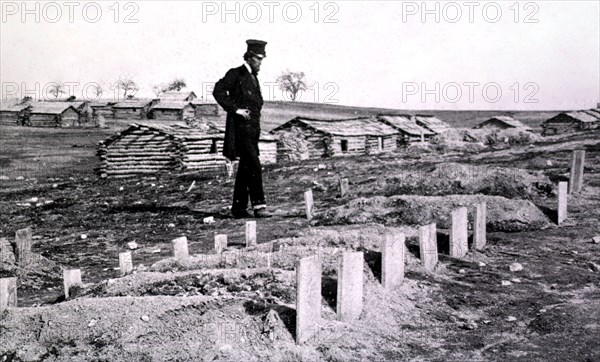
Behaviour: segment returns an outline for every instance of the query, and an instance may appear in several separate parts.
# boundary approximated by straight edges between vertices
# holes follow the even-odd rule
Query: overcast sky
[[[600,1],[476,2],[375,2],[371,1],[303,2],[226,2],[172,1],[71,2],[28,2],[25,10],[19,1],[0,1],[2,8],[0,36],[2,98],[30,89],[37,98],[44,96],[44,86],[50,82],[76,82],[73,94],[82,99],[85,84],[96,82],[104,87],[103,98],[114,97],[110,86],[120,77],[130,77],[141,87],[138,96],[153,96],[152,86],[181,76],[198,96],[210,95],[210,86],[230,68],[241,65],[247,38],[267,40],[267,55],[259,76],[266,99],[285,100],[285,95],[272,85],[278,74],[287,69],[304,72],[310,89],[301,94],[300,100],[354,105],[410,109],[550,109],[548,110],[593,108],[600,99]]]

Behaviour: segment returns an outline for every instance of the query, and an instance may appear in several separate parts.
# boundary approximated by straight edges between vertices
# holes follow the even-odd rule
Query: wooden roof
[[[406,133],[410,135],[417,136],[421,136],[422,133],[425,136],[430,136],[435,134],[434,132],[418,125],[410,116],[406,115],[378,115],[377,118],[381,121],[386,123],[393,127]]]
[[[73,108],[74,111],[77,112],[77,109],[73,106],[71,102],[34,102],[30,104],[32,109],[30,110],[31,114],[61,114],[69,108]]]
[[[184,92],[172,91],[168,91],[163,93],[159,96],[159,97],[161,101],[183,101],[190,96],[193,96],[194,100],[197,97],[193,91]]]
[[[417,124],[436,133],[442,133],[452,128],[450,125],[434,116],[430,115],[417,115],[412,118]]]
[[[147,99],[138,99],[136,100],[128,100],[120,102],[117,103],[113,105],[113,108],[143,108],[147,106],[153,102],[153,100]]]
[[[550,120],[559,116],[564,115],[576,121],[584,123],[591,123],[598,122],[599,118],[589,114],[583,111],[573,111],[571,112],[565,112],[561,113],[555,117],[551,118]]]
[[[132,132],[141,130],[156,135],[168,136],[174,140],[191,140],[214,139],[223,139],[224,135],[224,126],[222,132],[220,127],[211,122],[207,122],[203,127],[195,128],[179,124],[166,125],[154,124],[148,124],[139,122],[141,123],[132,123],[128,128],[113,135],[104,140],[99,142],[100,145],[107,146],[117,141],[122,137]],[[267,135],[264,139],[262,131],[260,139],[262,141],[271,141],[275,142],[276,138],[271,135]]]
[[[29,104],[16,104],[10,103],[0,102],[0,111],[15,112],[19,112],[28,107],[29,107]]]
[[[506,125],[509,127],[514,128],[518,128],[527,130],[531,130],[531,128],[521,122],[510,116],[495,116],[485,121],[474,127],[472,128],[479,128],[485,125],[486,124],[497,121]]]
[[[386,136],[399,134],[396,129],[369,117],[365,117],[346,119],[337,119],[331,120],[304,118],[305,117],[297,117],[292,120],[274,129],[272,132],[299,124],[301,124],[313,129],[330,135],[350,137],[355,136]]]
[[[183,110],[186,106],[190,105],[191,107],[191,102],[187,101],[160,101],[160,102],[151,107],[151,109],[170,110]]]

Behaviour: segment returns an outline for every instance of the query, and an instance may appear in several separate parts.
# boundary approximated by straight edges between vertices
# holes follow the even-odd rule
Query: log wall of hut
[[[44,114],[34,113],[29,116],[28,124],[33,127],[58,127],[59,123],[58,115],[54,114]]]
[[[79,125],[81,120],[80,115],[79,113],[72,108],[67,108],[64,112],[60,114],[60,118],[59,116],[58,119],[60,123],[59,127],[74,127]]]
[[[374,154],[378,153],[391,151],[397,149],[397,136],[389,135],[391,136],[366,136],[366,154]]]
[[[92,114],[95,119],[98,115],[102,115],[105,119],[113,119],[114,117],[114,112],[112,106],[92,106]]]
[[[195,109],[195,115],[196,117],[205,116],[219,116],[223,114],[222,110],[220,106],[216,104],[196,104],[194,105]]]
[[[541,134],[546,135],[574,132],[580,130],[593,129],[598,127],[600,122],[583,122],[573,118],[566,114],[560,114],[550,119],[546,120],[542,126],[543,130]]]
[[[179,141],[181,149],[182,165],[184,169],[199,170],[225,170],[226,158],[222,156],[223,140],[215,137],[206,137],[198,138],[185,138]]]
[[[433,136],[429,135],[423,135],[423,138],[421,135],[417,135],[411,134],[401,130],[399,130],[400,134],[398,135],[397,142],[397,146],[400,147],[405,146],[411,143],[418,142],[423,142],[429,140]]]
[[[171,109],[155,109],[150,111],[150,116],[152,119],[168,121],[179,121],[183,120],[182,116],[182,112],[181,110]]]
[[[0,124],[5,125],[14,125],[18,124],[19,115],[19,111],[0,111]]]
[[[277,162],[277,155],[278,149],[276,141],[259,141],[259,157],[261,164],[271,164]]]
[[[106,146],[101,142],[101,146],[98,152],[101,162],[101,167],[102,173],[112,178],[125,177],[143,174],[151,174],[167,170],[173,170],[180,166],[177,161],[177,155],[181,153],[172,137],[163,134],[150,132],[141,129],[126,133],[119,139]]]
[[[366,136],[332,136],[329,145],[330,150],[333,156],[345,156],[365,154],[366,152]]]
[[[147,118],[147,107],[143,108],[114,108],[114,119],[118,119],[139,120]]]

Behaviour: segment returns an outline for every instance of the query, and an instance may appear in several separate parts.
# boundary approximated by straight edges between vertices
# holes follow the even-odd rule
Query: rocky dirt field
[[[258,247],[245,250],[244,221],[230,218],[228,208],[234,183],[224,175],[167,174],[152,178],[112,180],[100,179],[94,173],[93,144],[106,135],[92,134],[47,140],[48,133],[11,128],[5,133],[14,136],[29,131],[27,144],[43,157],[44,144],[76,142],[61,168],[59,162],[41,173],[30,167],[18,176],[6,173],[0,181],[0,239],[4,237],[0,277],[18,276],[18,308],[9,308],[0,318],[0,361],[234,361],[331,361],[376,360],[451,361],[600,361],[600,245],[591,240],[600,233],[600,132],[548,138],[532,145],[471,150],[413,147],[379,155],[314,160],[265,166],[265,191],[274,218],[257,220]],[[296,287],[294,264],[298,258],[319,253],[323,259],[322,323],[313,342],[299,346],[294,343]],[[452,207],[470,206],[481,201],[488,202],[488,246],[481,252],[471,252],[461,260],[448,257],[449,218]],[[335,319],[338,255],[344,250],[364,251],[364,310],[358,321],[343,324]],[[381,241],[385,230],[405,233],[407,243],[406,278],[400,288],[389,292],[380,287]],[[571,154],[576,148],[587,151],[583,192],[569,196],[569,218],[560,228],[556,225],[557,183],[568,180]],[[434,273],[425,272],[419,261],[418,226],[437,222],[440,263]],[[35,262],[27,268],[16,267],[10,246],[16,230],[30,226],[33,230]],[[68,300],[64,299],[62,268],[81,268],[84,287]],[[192,257],[185,263],[172,259],[171,240],[180,236],[187,236]],[[121,278],[119,274],[118,252],[133,251],[134,273]],[[303,191],[313,188],[316,216],[309,222],[305,218]],[[228,234],[229,246],[221,256],[212,251],[214,234]],[[340,198],[337,182],[344,177],[350,180],[350,194]],[[20,157],[18,152],[1,150],[4,164]],[[14,138],[2,139],[3,144],[19,144]],[[202,222],[211,215],[215,223]]]

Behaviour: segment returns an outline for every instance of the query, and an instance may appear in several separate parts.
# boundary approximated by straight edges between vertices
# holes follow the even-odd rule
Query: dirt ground
[[[8,173],[0,182],[0,237],[13,242],[16,229],[33,227],[35,263],[24,270],[7,261],[1,264],[0,276],[19,276],[18,308],[9,308],[0,318],[0,361],[181,361],[185,360],[312,361],[396,360],[429,361],[600,361],[600,245],[591,240],[600,233],[600,131],[591,133],[549,138],[533,145],[470,152],[438,152],[433,149],[403,149],[388,154],[315,160],[265,166],[265,192],[274,218],[257,220],[258,248],[244,251],[244,222],[228,217],[233,181],[223,175],[171,174],[152,178],[112,180],[100,179],[94,173],[93,144],[105,136],[91,135],[74,148],[63,167],[48,168],[41,174],[27,168],[21,180]],[[294,264],[299,257],[319,253],[323,259],[323,321],[313,342],[299,347],[294,343],[296,294]],[[451,208],[483,200],[488,202],[488,246],[481,252],[471,252],[461,260],[448,257],[448,218]],[[335,319],[338,256],[343,249],[364,251],[364,310],[358,321],[343,324]],[[406,278],[400,288],[388,292],[380,286],[380,243],[385,231],[404,232],[407,238]],[[569,217],[563,226],[556,226],[557,182],[567,180],[573,149],[586,149],[585,184],[582,193],[569,196]],[[434,273],[428,273],[420,266],[417,226],[437,221],[440,264]],[[85,286],[69,301],[64,300],[61,268],[80,268]],[[139,244],[132,254],[136,273],[120,278],[117,253],[129,250],[128,242]],[[192,257],[186,264],[173,260],[170,240],[186,235]],[[313,188],[316,218],[309,222],[305,217],[303,191]],[[228,234],[229,246],[222,256],[213,254],[213,235]],[[351,194],[340,198],[337,181],[346,176],[350,181]],[[524,268],[513,273],[508,267],[517,262]],[[204,224],[203,217],[214,216],[215,223]],[[42,133],[30,133],[32,145]],[[19,157],[3,154],[4,160]]]

